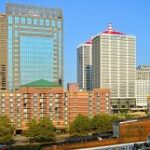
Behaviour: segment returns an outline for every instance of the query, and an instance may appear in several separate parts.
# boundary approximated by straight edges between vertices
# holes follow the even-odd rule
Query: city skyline
[[[77,54],[76,49],[77,45],[86,41],[91,36],[102,32],[106,29],[106,25],[111,21],[116,29],[126,34],[134,34],[137,38],[137,65],[146,65],[150,64],[148,57],[149,56],[148,45],[149,40],[148,36],[150,32],[148,28],[150,24],[150,21],[146,19],[149,13],[148,8],[150,2],[146,1],[131,2],[131,1],[122,2],[118,2],[117,4],[110,0],[109,2],[94,0],[96,1],[88,1],[88,3],[83,2],[79,1],[71,1],[66,0],[62,1],[44,1],[44,4],[38,0],[36,0],[33,2],[29,0],[23,0],[21,1],[17,0],[9,1],[10,2],[30,4],[35,4],[44,7],[52,7],[59,8],[63,9],[64,15],[64,31],[65,29],[64,36],[64,61],[65,59],[64,66],[65,70],[64,77],[65,82],[64,83],[65,87],[67,82],[76,82],[77,80],[76,76],[77,72],[77,67],[76,56]],[[1,0],[0,11],[4,13],[4,7],[7,0]]]

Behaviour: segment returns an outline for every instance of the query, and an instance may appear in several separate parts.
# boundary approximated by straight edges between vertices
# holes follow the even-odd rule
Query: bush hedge
[[[9,150],[40,150],[41,148],[41,144],[28,144],[26,145],[15,145],[11,146]]]

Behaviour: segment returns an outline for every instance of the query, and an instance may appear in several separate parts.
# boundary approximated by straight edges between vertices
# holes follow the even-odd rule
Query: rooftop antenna
[[[113,28],[112,23],[109,23],[108,26],[108,31],[113,31]]]

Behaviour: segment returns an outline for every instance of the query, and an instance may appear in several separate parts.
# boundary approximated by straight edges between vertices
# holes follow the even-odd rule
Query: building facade
[[[148,106],[147,99],[149,95],[150,97],[150,66],[139,66],[137,67],[136,76],[136,106],[139,107],[146,107]]]
[[[6,90],[7,88],[7,28],[6,26],[7,22],[7,18],[5,14],[0,14],[0,90]]]
[[[22,87],[21,89],[14,91],[1,91],[0,94],[0,115],[6,115],[10,118],[11,122],[11,123],[15,125],[16,130],[19,130],[26,129],[30,120],[34,118],[37,119],[44,117],[49,117],[52,121],[55,126],[56,127],[60,129],[67,128],[69,127],[70,122],[72,122],[78,114],[81,114],[92,117],[92,116],[102,112],[105,113],[109,113],[111,112],[110,101],[110,90],[108,89],[94,89],[94,90],[90,92],[82,91],[77,90],[70,87],[71,91],[67,90],[65,90],[61,87],[55,87],[51,87],[51,82],[44,81],[36,81],[26,87]],[[45,87],[41,87],[41,83],[43,84],[47,85]]]
[[[7,50],[8,77],[7,81],[9,90],[17,89],[21,86],[41,79],[57,83],[63,85],[63,18],[62,11],[58,9],[43,8],[38,6],[25,5],[6,3],[6,18],[7,22],[5,27],[7,32],[7,39],[8,49],[4,48]],[[4,28],[0,28],[1,31]]]
[[[88,90],[88,91],[92,89],[92,40],[87,41],[86,43],[82,44],[77,47],[77,81],[81,89],[83,89]]]
[[[93,88],[110,88],[111,90],[111,96],[112,108],[114,111],[118,109],[126,109],[130,108],[135,107],[135,90],[136,68],[136,37],[134,36],[124,34],[120,32],[114,31],[112,26],[113,25],[109,24],[108,29],[104,32],[98,35],[97,35],[93,38],[92,49],[92,60],[93,60],[92,64],[93,74]]]
[[[139,141],[143,141],[147,140],[147,138],[150,133],[150,119],[148,117],[146,118],[137,119],[131,120],[132,119],[128,120],[121,121],[115,122],[113,124],[113,134],[114,136],[124,140],[124,141],[129,142],[133,142],[134,140]]]

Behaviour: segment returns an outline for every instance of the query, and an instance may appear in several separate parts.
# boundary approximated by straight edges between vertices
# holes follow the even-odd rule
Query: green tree
[[[132,115],[128,113],[122,114],[124,113],[120,114],[119,116],[122,120],[125,119],[125,120],[130,119],[134,119],[134,115],[133,117]]]
[[[78,136],[87,135],[90,131],[90,119],[86,116],[79,114],[71,124],[70,127],[70,134],[74,136]]]
[[[1,116],[0,119],[0,144],[8,143],[12,141],[13,141],[14,128],[12,124],[10,124],[10,119],[6,116]]]
[[[26,135],[28,137],[32,137],[30,138],[34,141],[42,142],[45,141],[53,141],[55,138],[55,132],[54,127],[50,119],[48,118],[42,118],[38,120],[38,121],[34,119],[33,119],[29,122],[28,129]]]
[[[91,127],[93,130],[94,131],[99,132],[103,132],[112,130],[112,126],[113,122],[119,120],[119,119],[120,118],[115,115],[101,114],[97,114],[99,115],[96,115],[92,118],[91,123]]]

